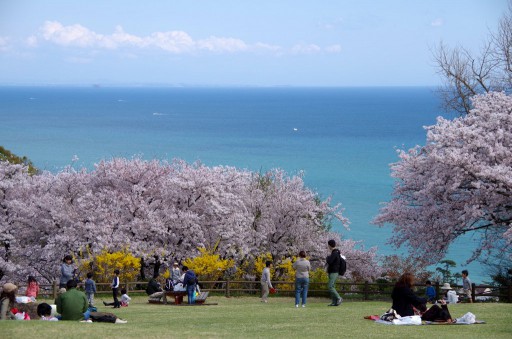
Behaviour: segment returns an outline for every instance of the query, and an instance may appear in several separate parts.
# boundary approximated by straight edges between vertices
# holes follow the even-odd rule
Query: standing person
[[[29,276],[28,279],[27,283],[26,296],[30,298],[33,302],[37,298],[40,288],[40,287],[37,281],[34,276]]]
[[[120,308],[120,303],[118,299],[118,291],[120,283],[119,277],[119,273],[120,273],[119,269],[115,269],[114,272],[114,276],[111,285],[113,295],[114,303],[114,308]]]
[[[432,285],[430,280],[427,280],[425,284],[426,286],[426,292],[427,300],[430,302],[434,303],[436,298],[436,291],[434,287]]]
[[[87,273],[87,278],[84,283],[85,291],[86,296],[89,303],[89,306],[94,306],[94,296],[96,292],[96,286],[95,282],[92,278],[93,275],[91,271]]]
[[[472,297],[472,285],[471,281],[468,277],[469,273],[468,274],[468,270],[464,270],[461,272],[462,276],[463,286],[463,290],[464,294],[468,297],[470,303],[472,303],[473,302]]]
[[[299,251],[299,259],[293,263],[292,267],[295,269],[295,307],[298,308],[299,306],[299,302],[302,296],[302,307],[306,307],[307,296],[309,284],[309,272],[311,268],[310,262],[306,259],[306,255],[305,251]]]
[[[84,314],[88,308],[88,303],[86,295],[82,292],[76,289],[78,283],[73,279],[68,281],[66,286],[67,290],[66,292],[58,296],[56,302],[57,307],[57,311],[61,316],[61,320],[80,320],[84,318]]]
[[[70,255],[66,255],[63,260],[63,262],[61,265],[61,275],[59,284],[59,288],[66,288],[66,285],[68,281],[74,278],[74,275],[76,271],[76,269],[73,264],[72,256]]]
[[[272,262],[270,261],[266,261],[265,266],[267,266],[263,269],[261,278],[262,296],[262,302],[267,303],[268,301],[269,289],[273,289],[273,288],[270,277],[271,275],[270,269],[272,266]]]
[[[182,270],[184,273],[183,285],[186,287],[188,299],[188,304],[194,304],[195,302],[195,296],[196,290],[197,278],[193,270],[188,269],[188,267],[183,265]]]
[[[411,273],[405,272],[399,279],[395,285],[392,292],[391,296],[393,301],[392,308],[402,317],[406,316],[410,316],[414,315],[413,307],[414,307],[423,312],[426,311],[426,307],[427,299],[419,297],[415,295],[412,289],[414,285],[414,277]]]
[[[172,266],[170,277],[173,283],[173,284],[177,284],[180,280],[181,272],[178,262],[174,262],[173,267]]]
[[[332,239],[328,241],[328,247],[331,253],[326,259],[327,267],[327,272],[329,277],[328,288],[332,302],[332,303],[327,306],[338,306],[344,301],[336,290],[335,284],[339,274],[341,262],[341,256],[340,251],[336,247],[336,241]]]
[[[14,320],[15,318],[14,314],[10,311],[13,307],[15,302],[17,286],[11,283],[4,283],[2,291],[0,295],[0,320]]]

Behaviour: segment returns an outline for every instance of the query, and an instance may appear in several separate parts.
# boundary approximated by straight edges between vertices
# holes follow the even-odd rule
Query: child
[[[58,318],[55,317],[51,315],[52,311],[52,307],[48,304],[46,303],[42,303],[37,306],[37,313],[40,318],[40,320],[47,321],[58,321]]]
[[[120,303],[117,297],[118,297],[118,289],[120,284],[119,277],[119,273],[120,273],[119,269],[115,269],[114,272],[114,277],[111,285],[113,294],[114,304],[114,308],[120,308]]]
[[[128,306],[131,299],[127,294],[127,293],[126,289],[122,289],[121,292],[121,302],[120,300],[121,306],[126,307]]]
[[[95,282],[92,278],[93,275],[92,272],[88,272],[90,273],[87,273],[87,278],[84,283],[86,296],[90,307],[94,306],[94,295],[96,292],[96,287]]]
[[[119,273],[120,273],[119,269],[115,269],[114,272],[114,277],[112,281],[111,286],[112,289],[114,302],[112,303],[107,303],[103,301],[104,306],[114,306],[114,308],[120,308],[120,303],[118,299],[118,290],[120,282],[119,281]]]
[[[127,307],[131,299],[127,294],[127,293],[126,289],[122,289],[121,292],[122,296],[121,294],[120,306]],[[103,301],[103,304],[106,306],[114,306],[115,309],[115,302],[109,303],[107,303]]]
[[[272,265],[272,261],[266,261],[265,266],[267,266],[263,269],[261,279],[262,294],[262,298],[261,301],[265,303],[269,302],[268,301],[269,288],[273,289],[270,278],[271,272],[270,274],[270,269]]]
[[[470,303],[472,303],[472,286],[471,281],[468,277],[469,273],[468,274],[468,270],[464,270],[460,273],[462,273],[463,284],[463,288],[464,296],[465,294],[468,298]]]
[[[32,301],[35,301],[39,292],[40,288],[38,283],[34,276],[29,276],[28,279],[26,292],[26,296],[32,299]]]
[[[425,284],[426,284],[426,293],[427,301],[434,303],[436,298],[436,293],[435,289],[432,285],[430,280],[427,280]]]

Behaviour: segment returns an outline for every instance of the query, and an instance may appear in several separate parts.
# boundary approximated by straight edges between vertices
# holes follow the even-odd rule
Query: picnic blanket
[[[369,320],[373,320],[377,323],[389,325],[462,325],[481,324],[485,324],[486,322],[481,320],[477,320],[475,315],[469,312],[461,317],[454,320],[454,322],[444,322],[426,321],[422,321],[420,315],[409,316],[396,318],[391,321],[382,320],[378,315],[373,315],[363,317]]]

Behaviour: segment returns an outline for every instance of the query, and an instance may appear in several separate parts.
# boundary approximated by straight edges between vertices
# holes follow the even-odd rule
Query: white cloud
[[[321,48],[318,45],[314,44],[308,44],[306,45],[302,44],[298,44],[292,47],[292,53],[295,54],[313,54],[321,52]]]
[[[436,19],[431,22],[431,26],[435,27],[439,27],[443,25],[444,23],[442,18],[438,18]]]
[[[33,35],[29,37],[25,40],[27,46],[32,47],[37,47],[38,45],[38,40],[36,36],[34,35]]]
[[[340,53],[342,50],[341,46],[337,44],[335,45],[331,45],[326,47],[325,50],[326,51],[330,53]]]
[[[206,50],[214,52],[241,52],[246,51],[250,48],[245,42],[239,39],[233,38],[219,38],[213,36],[207,39],[197,41],[197,48]]]
[[[91,47],[98,45],[104,45],[100,43],[104,40],[104,36],[91,31],[85,27],[78,24],[68,26],[64,26],[60,23],[55,21],[46,21],[42,28],[42,35],[45,40],[50,41],[59,45],[68,46]]]
[[[175,54],[209,52],[214,53],[228,53],[261,52],[280,55],[286,52],[282,47],[275,45],[259,42],[250,44],[240,39],[231,37],[221,37],[211,36],[205,39],[194,40],[188,33],[181,31],[154,32],[146,36],[138,36],[125,32],[121,26],[117,26],[112,34],[106,35],[97,33],[79,24],[65,26],[56,21],[46,21],[40,29],[41,40],[61,46],[66,46],[83,48],[106,49],[114,50],[124,48],[153,49],[160,50]],[[312,54],[321,52],[322,48],[314,44],[304,45],[300,44],[293,47],[289,52],[295,54]],[[326,52],[338,52],[342,49],[337,45],[325,47]],[[27,40],[31,46],[35,46],[39,40],[32,36]]]

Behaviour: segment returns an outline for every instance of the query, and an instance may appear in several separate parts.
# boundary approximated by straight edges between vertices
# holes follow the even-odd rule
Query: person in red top
[[[34,300],[36,299],[39,293],[40,288],[38,283],[34,276],[29,276],[28,279],[26,292],[26,296],[29,297]]]

